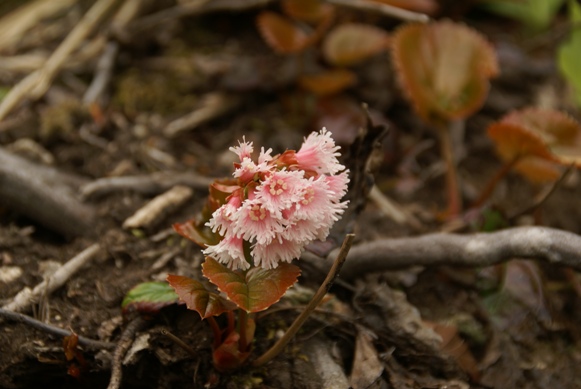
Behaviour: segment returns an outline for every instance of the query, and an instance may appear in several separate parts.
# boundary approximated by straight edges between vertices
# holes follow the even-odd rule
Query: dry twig
[[[112,364],[112,371],[110,381],[107,389],[117,389],[120,387],[122,378],[122,362],[125,355],[131,346],[136,333],[145,326],[146,322],[142,317],[135,317],[127,326],[123,332],[118,342],[114,352]]]
[[[415,266],[437,266],[446,265],[468,267],[489,266],[516,258],[540,260],[571,267],[581,271],[581,236],[573,233],[547,227],[518,227],[491,233],[480,233],[468,235],[441,233],[428,234],[421,236],[378,240],[355,246],[350,253],[350,260],[346,262],[342,274],[344,279],[353,279],[367,273],[392,270]],[[329,257],[336,255],[336,249]]]
[[[101,252],[101,246],[96,243],[87,248],[64,264],[60,268],[56,270],[54,274],[40,283],[32,289],[26,287],[17,294],[10,303],[3,306],[2,309],[19,312],[26,309],[44,295],[48,295],[65,284],[75,273],[92,260],[97,254]]]
[[[116,4],[118,0],[99,0],[93,6],[85,15],[60,45],[52,54],[41,69],[30,74],[15,85],[0,103],[0,122],[18,105],[24,100],[28,98],[37,99],[43,95],[49,88],[54,78],[76,48],[81,46],[86,37],[90,34],[100,21],[109,11]]]
[[[72,332],[37,320],[29,316],[12,311],[4,308],[0,308],[0,317],[4,318],[11,321],[23,323],[36,329],[50,334],[62,337],[70,336]],[[78,336],[78,343],[85,347],[96,350],[102,350],[100,349],[110,350],[114,349],[116,345],[114,343],[99,341],[87,338],[83,336]]]
[[[191,198],[193,191],[188,187],[179,185],[156,197],[140,209],[123,223],[123,228],[127,229],[140,228],[149,228],[156,224],[162,218],[182,205]]]
[[[431,19],[427,15],[420,13],[410,11],[386,4],[364,0],[325,0],[329,3],[359,9],[376,11],[385,15],[397,18],[409,22],[417,22],[426,23]]]

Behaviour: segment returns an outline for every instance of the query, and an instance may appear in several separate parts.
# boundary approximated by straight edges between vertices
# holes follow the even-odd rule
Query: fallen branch
[[[31,291],[27,286],[17,294],[11,302],[3,306],[2,309],[13,311],[22,311],[26,309],[44,295],[48,295],[65,284],[69,278],[95,257],[101,250],[101,246],[96,243],[87,248],[56,270],[55,273],[40,283]]]
[[[62,337],[70,336],[72,332],[37,320],[29,316],[15,312],[0,307],[0,317],[10,321],[22,323],[41,331],[50,334]],[[99,341],[88,338],[82,336],[78,336],[78,343],[83,346],[90,349],[99,350],[103,349],[107,350],[111,350],[117,347],[115,343]]]
[[[85,182],[82,178],[66,174],[52,167],[36,164],[4,150],[0,146],[0,202],[3,206],[21,213],[47,227],[68,237],[93,235],[95,212],[91,206],[82,203],[76,198],[75,193],[78,187]]]
[[[489,266],[516,258],[540,260],[571,267],[581,271],[581,236],[570,232],[546,227],[517,227],[496,232],[465,235],[442,233],[429,234],[421,236],[378,240],[361,244],[352,248],[349,254],[349,259],[343,267],[342,279],[354,279],[367,273],[394,270],[414,266],[437,266],[446,265],[468,267]],[[328,258],[334,258],[337,254],[337,249],[329,254]],[[330,261],[326,261],[326,266],[331,267]]]
[[[110,380],[107,389],[117,389],[120,387],[122,378],[122,362],[126,354],[133,342],[136,333],[145,326],[146,322],[142,317],[135,317],[127,326],[121,335],[114,352],[112,364],[112,371]]]

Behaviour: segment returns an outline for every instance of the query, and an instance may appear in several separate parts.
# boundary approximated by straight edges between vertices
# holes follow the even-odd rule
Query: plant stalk
[[[248,347],[247,331],[248,325],[248,313],[243,309],[239,309],[238,317],[239,331],[240,338],[239,339],[239,351],[243,353],[247,351]]]
[[[479,196],[473,203],[470,208],[478,208],[482,206],[491,196],[501,179],[505,177],[508,173],[516,164],[520,160],[520,156],[516,156],[515,158],[501,166],[494,176],[490,179],[485,187],[481,192]]]
[[[461,198],[457,170],[453,150],[450,130],[453,122],[451,122],[446,125],[438,126],[440,141],[441,156],[443,157],[447,167],[446,176],[446,183],[448,198],[448,207],[445,213],[445,219],[452,219],[460,214],[462,207],[462,200]]]
[[[354,234],[347,234],[343,242],[341,249],[326,278],[302,313],[298,316],[282,337],[267,351],[253,362],[254,367],[262,366],[271,360],[284,350],[285,347],[302,326],[312,312],[316,309],[332,285],[338,275],[341,268],[346,259],[355,236]]]

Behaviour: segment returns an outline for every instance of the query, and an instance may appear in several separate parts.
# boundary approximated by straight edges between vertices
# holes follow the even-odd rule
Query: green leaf
[[[180,300],[186,304],[187,308],[195,311],[199,313],[202,319],[212,316],[216,316],[235,309],[235,305],[223,298],[218,294],[207,291],[203,284],[187,277],[175,275],[168,275],[167,280],[169,284],[175,291]]]
[[[574,90],[576,103],[581,107],[581,71],[578,70],[581,69],[581,30],[578,26],[581,22],[581,5],[572,0],[569,0],[569,18],[571,25],[576,26],[571,32],[569,39],[560,46],[558,52],[558,63],[560,71]]]
[[[489,0],[482,3],[483,7],[497,14],[517,20],[533,28],[542,30],[547,28],[554,18],[559,9],[563,4],[565,0]]]
[[[285,263],[281,264],[275,269],[266,269],[255,267],[246,272],[236,271],[231,270],[210,257],[207,257],[202,267],[204,275],[224,293],[240,308],[248,312],[256,312],[264,310],[280,300],[281,297],[285,294],[287,289],[295,284],[300,274],[300,269],[293,265]]]
[[[178,297],[172,288],[166,282],[146,282],[137,285],[128,292],[122,303],[122,309],[124,314],[130,311],[136,311],[142,313],[157,313],[161,308],[178,302]]]

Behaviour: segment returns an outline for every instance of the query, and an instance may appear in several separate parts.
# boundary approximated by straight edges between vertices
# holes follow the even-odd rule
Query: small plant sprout
[[[531,108],[526,108],[511,113],[491,125],[488,129],[488,134],[495,144],[497,152],[504,162],[498,172],[485,187],[473,207],[479,207],[488,199],[499,181],[512,169],[520,173],[533,183],[539,183],[557,180],[561,175],[563,165],[574,165],[581,168],[581,125],[568,115],[562,112],[549,109]]]
[[[450,131],[454,128],[462,128],[464,120],[482,106],[489,90],[489,79],[497,75],[499,70],[494,50],[484,37],[467,26],[449,21],[441,21],[428,24],[408,24],[398,28],[393,37],[392,50],[393,58],[399,79],[404,92],[421,118],[427,123],[438,130],[442,154],[447,166],[447,189],[449,202],[446,217],[453,217],[459,214],[462,207]]]
[[[332,226],[341,216],[348,203],[341,200],[347,191],[348,173],[338,160],[339,150],[329,132],[324,129],[308,136],[299,151],[289,150],[273,157],[272,150],[262,148],[256,157],[252,143],[244,140],[230,150],[238,156],[232,180],[217,182],[211,185],[209,199],[203,214],[207,217],[205,222],[185,222],[174,226],[177,232],[202,246],[206,257],[202,267],[203,274],[219,291],[209,291],[201,282],[183,276],[169,275],[167,280],[179,298],[190,309],[197,311],[203,319],[207,319],[214,334],[213,362],[218,371],[227,371],[238,368],[245,363],[250,353],[255,329],[253,314],[266,309],[280,300],[288,288],[295,284],[301,270],[290,262],[300,256],[306,245],[316,240],[325,240]],[[280,352],[290,337],[292,332],[265,355],[257,359],[258,364],[265,363]],[[226,328],[221,328],[214,317],[224,313],[228,316]],[[344,245],[343,258],[350,247]]]

